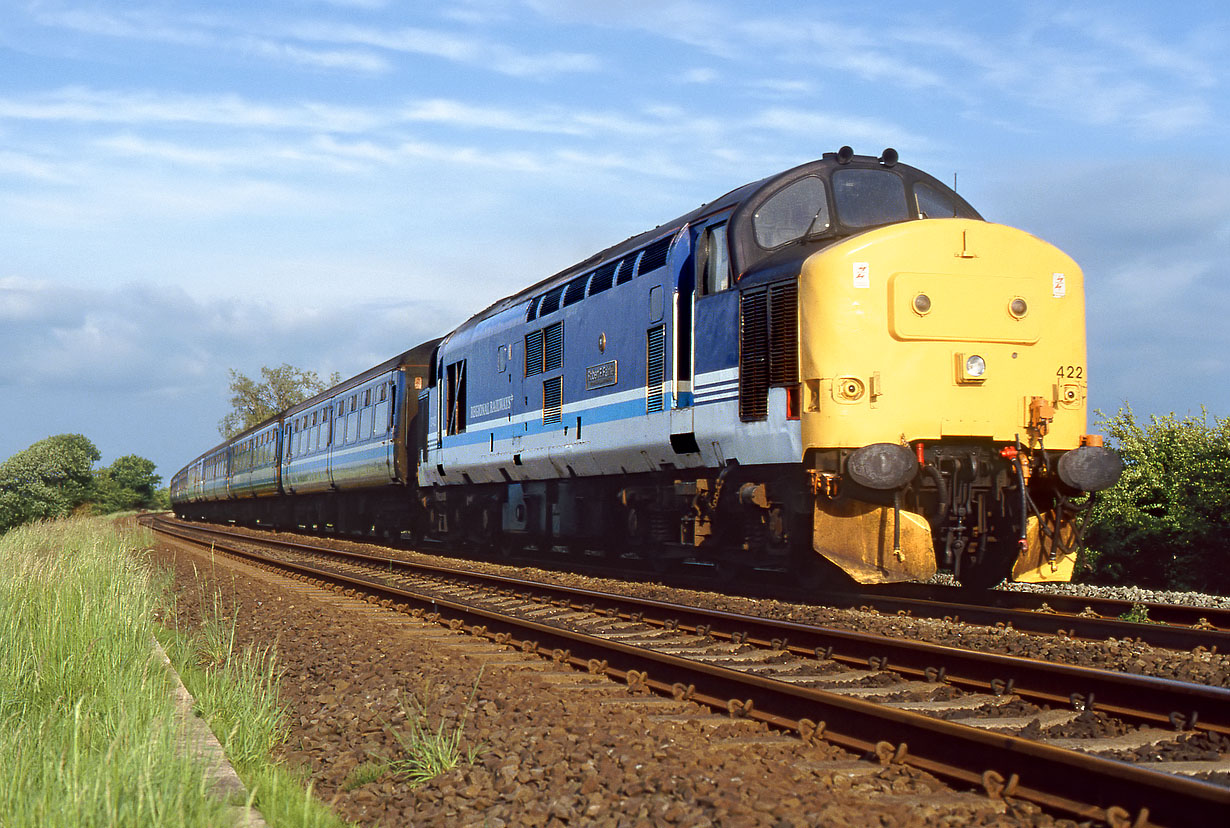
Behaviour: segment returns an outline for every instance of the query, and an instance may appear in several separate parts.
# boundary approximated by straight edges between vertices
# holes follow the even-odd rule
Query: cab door
[[[696,442],[694,407],[697,396],[698,357],[712,358],[711,349],[726,339],[725,314],[714,314],[714,303],[707,298],[727,291],[733,281],[726,228],[730,215],[730,210],[703,219],[683,228],[672,249],[670,264],[675,280],[675,329],[676,333],[674,375],[676,383],[676,407],[672,414],[672,445],[679,453],[700,451]]]
[[[697,229],[686,225],[678,233],[668,255],[668,266],[674,284],[673,297],[673,329],[675,336],[672,366],[673,394],[671,416],[671,445],[678,452],[690,450],[695,445],[692,384],[694,335],[693,314],[695,287],[693,250]]]

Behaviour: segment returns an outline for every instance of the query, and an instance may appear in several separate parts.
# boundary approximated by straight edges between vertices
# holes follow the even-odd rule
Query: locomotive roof
[[[616,260],[627,253],[667,236],[673,237],[682,227],[711,215],[733,208],[732,226],[748,212],[747,207],[756,207],[769,195],[776,193],[789,183],[813,175],[827,176],[837,169],[891,168],[910,180],[924,183],[948,195],[962,208],[962,214],[981,219],[980,215],[954,191],[922,170],[897,162],[897,152],[888,148],[881,157],[853,155],[847,146],[838,153],[825,153],[821,158],[743,185],[674,219],[609,247],[511,295],[498,300],[457,327],[444,338],[449,338],[501,312],[528,300],[544,290],[564,284],[574,277],[603,263]],[[736,281],[753,266],[799,257],[800,247],[796,244],[784,258],[779,251],[765,252],[752,241],[750,231],[740,233],[737,229],[731,238],[735,262],[742,265],[736,274]],[[844,236],[838,231],[821,243],[830,243]],[[813,248],[817,241],[809,240]]]

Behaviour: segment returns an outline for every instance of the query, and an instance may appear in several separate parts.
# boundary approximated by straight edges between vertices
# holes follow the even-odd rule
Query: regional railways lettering
[[[500,412],[511,410],[513,396],[511,395],[505,397],[470,406],[470,418],[475,419]]]

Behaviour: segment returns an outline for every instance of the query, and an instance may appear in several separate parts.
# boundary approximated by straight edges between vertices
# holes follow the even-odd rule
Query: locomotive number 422
[[[1056,372],[1056,376],[1061,379],[1082,379],[1084,370],[1083,366],[1077,366],[1069,365],[1067,366],[1060,366]]]

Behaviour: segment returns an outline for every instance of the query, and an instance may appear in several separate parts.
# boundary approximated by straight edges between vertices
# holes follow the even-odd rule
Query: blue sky
[[[895,146],[905,161],[951,182],[988,218],[1026,229],[1073,254],[1086,273],[1092,406],[1112,412],[1127,400],[1139,414],[1199,411],[1230,415],[1230,160],[1230,57],[1230,12],[1220,3],[956,3],[514,0],[414,3],[389,0],[284,0],[277,2],[134,0],[0,0],[0,397],[8,414],[0,434],[0,459],[56,432],[84,432],[109,460],[131,452],[154,459],[164,477],[218,439],[216,426],[227,410],[227,371],[281,364],[350,375],[451,327],[503,295],[743,184],[849,144],[864,154]]]

